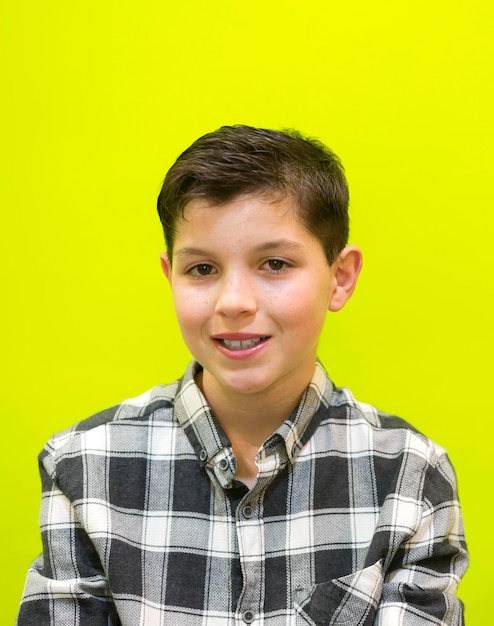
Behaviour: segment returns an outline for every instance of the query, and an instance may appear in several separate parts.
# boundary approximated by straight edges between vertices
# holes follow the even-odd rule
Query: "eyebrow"
[[[186,256],[190,255],[197,256],[202,256],[210,254],[207,251],[195,248],[187,247],[178,250],[174,251],[173,255],[176,256]]]
[[[283,248],[301,249],[302,247],[299,243],[288,239],[277,239],[279,240],[268,241],[257,246],[254,250],[261,252]],[[210,255],[210,251],[192,247],[185,247],[174,252],[174,256],[206,256]]]
[[[277,240],[269,241],[264,243],[257,247],[257,250],[261,251],[265,251],[273,249],[285,248],[299,249],[303,247],[297,242],[287,239],[279,239]]]

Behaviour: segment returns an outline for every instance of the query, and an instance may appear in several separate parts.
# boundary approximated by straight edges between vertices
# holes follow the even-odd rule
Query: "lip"
[[[225,339],[231,341],[240,340],[244,340],[253,339],[261,337],[268,337],[268,334],[255,333],[237,332],[233,333],[229,332],[223,332],[225,333],[220,333],[212,335],[212,339],[220,339],[218,340]]]
[[[270,341],[271,337],[267,335],[252,333],[222,333],[212,336],[211,338],[219,351],[224,355],[233,360],[241,360],[251,357],[255,355],[266,347]],[[256,344],[247,348],[234,350],[227,347],[221,340],[234,341],[244,341],[257,338],[262,338],[263,340]]]

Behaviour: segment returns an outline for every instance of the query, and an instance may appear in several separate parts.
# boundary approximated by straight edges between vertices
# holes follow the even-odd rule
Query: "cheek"
[[[281,328],[290,333],[292,338],[304,345],[312,346],[319,337],[325,322],[326,316],[326,309],[322,306],[318,306],[313,302],[305,302],[301,296],[296,302],[292,302],[288,304],[279,318]]]
[[[208,316],[210,309],[210,304],[206,301],[198,296],[197,292],[191,293],[186,290],[178,290],[173,294],[175,313],[179,324],[183,332],[193,333],[198,329]]]
[[[295,324],[304,324],[308,326],[318,325],[320,321],[325,319],[329,304],[329,296],[327,292],[327,287],[321,285],[321,289],[311,288],[299,289],[289,294],[277,303],[281,316]]]

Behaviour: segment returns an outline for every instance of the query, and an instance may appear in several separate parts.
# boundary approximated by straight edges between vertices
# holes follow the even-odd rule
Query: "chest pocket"
[[[308,624],[312,626],[371,626],[381,597],[383,582],[383,573],[380,561],[375,564],[346,576],[316,585],[308,591],[297,591],[294,606],[296,613],[295,625],[300,626]]]

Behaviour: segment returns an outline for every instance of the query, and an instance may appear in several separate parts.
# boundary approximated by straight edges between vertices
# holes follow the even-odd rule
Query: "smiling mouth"
[[[230,350],[242,350],[250,348],[268,339],[270,337],[257,337],[249,339],[241,340],[237,340],[217,339],[220,343]]]

